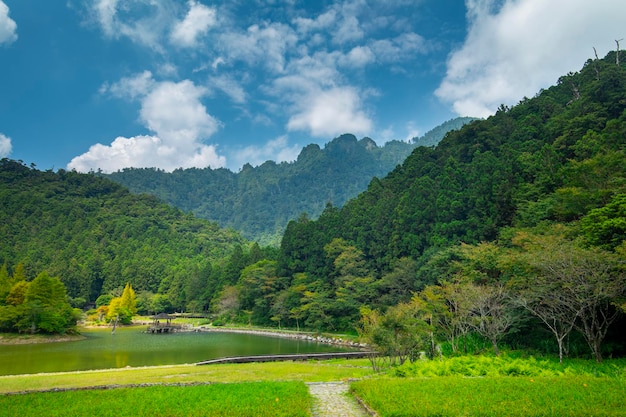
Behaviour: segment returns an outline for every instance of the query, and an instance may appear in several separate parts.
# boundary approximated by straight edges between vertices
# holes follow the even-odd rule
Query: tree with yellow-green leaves
[[[127,283],[122,293],[121,297],[114,297],[109,304],[107,315],[107,320],[122,324],[132,324],[132,316],[136,314],[137,310],[136,305],[136,295],[130,283]]]

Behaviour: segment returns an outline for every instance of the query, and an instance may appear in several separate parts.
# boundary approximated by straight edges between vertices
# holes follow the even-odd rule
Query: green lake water
[[[114,335],[110,329],[91,329],[81,332],[87,338],[80,341],[17,345],[0,345],[0,375],[24,374],[84,370],[193,363],[205,360],[234,356],[345,351],[345,349],[318,343],[292,339],[245,334],[218,332],[211,332],[159,334],[145,334],[145,327],[140,328],[118,328]]]

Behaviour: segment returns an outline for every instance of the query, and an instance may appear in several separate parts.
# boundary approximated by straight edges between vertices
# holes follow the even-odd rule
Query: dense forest
[[[186,212],[191,212],[198,217],[217,222],[220,226],[234,229],[241,232],[243,236],[260,244],[278,246],[287,223],[305,212],[311,218],[318,218],[327,203],[340,206],[366,189],[372,177],[382,177],[404,161],[416,146],[435,146],[448,131],[459,128],[475,118],[456,118],[446,122],[409,143],[398,141],[391,141],[380,147],[370,138],[358,140],[354,135],[346,134],[334,139],[321,148],[314,144],[306,146],[301,152],[297,160],[291,163],[278,163],[269,160],[256,168],[247,163],[239,172],[235,173],[227,169],[178,169],[171,173],[156,169],[142,169],[128,168],[106,176],[134,192],[151,194]]]
[[[545,279],[544,294],[533,294],[536,305],[564,294],[568,287],[598,295],[597,306],[582,305],[566,315],[577,320],[570,325],[580,332],[605,336],[610,324],[617,320],[624,293],[624,259],[626,255],[626,154],[626,68],[617,65],[614,52],[602,60],[589,60],[580,72],[561,77],[556,85],[510,108],[502,106],[495,115],[484,121],[477,121],[447,135],[436,148],[419,148],[400,166],[383,179],[373,179],[366,192],[339,209],[329,206],[316,222],[303,217],[289,224],[282,241],[278,275],[291,277],[283,294],[299,293],[295,305],[305,323],[314,327],[345,328],[359,320],[364,305],[381,312],[400,303],[414,304],[426,288],[445,301],[441,320],[459,319],[450,308],[459,300],[444,296],[446,285],[481,285],[478,295],[496,303],[492,310],[514,314],[503,306],[540,281]],[[497,337],[502,337],[509,330],[519,330],[524,322],[506,322]],[[479,320],[477,306],[473,304],[470,324]],[[587,314],[593,319],[593,325],[580,318]],[[487,312],[483,324],[496,318]]]
[[[341,207],[328,203],[316,221],[305,214],[288,223],[279,248],[264,247],[244,241],[239,235],[158,202],[156,197],[136,196],[106,178],[93,174],[39,172],[15,161],[3,160],[0,166],[1,219],[0,262],[6,264],[9,276],[22,263],[28,280],[44,269],[62,280],[75,307],[108,292],[118,297],[127,281],[137,292],[138,311],[207,311],[216,324],[230,321],[316,330],[352,330],[356,328],[375,345],[392,347],[391,356],[428,348],[432,354],[443,341],[451,350],[468,350],[478,339],[490,344],[497,353],[501,343],[563,354],[589,351],[600,361],[603,354],[626,354],[623,312],[626,304],[626,70],[611,52],[603,59],[589,60],[579,72],[565,75],[554,85],[510,108],[502,106],[493,117],[471,123],[446,135],[436,147],[418,146],[405,161],[385,177],[371,179],[367,190]],[[314,146],[305,149],[300,157],[314,165],[322,150]],[[356,142],[354,137],[345,137],[333,145]],[[245,177],[248,166],[237,175]]]
[[[251,246],[237,232],[221,229],[214,223],[198,219],[158,201],[155,197],[134,195],[118,184],[96,175],[62,171],[39,171],[12,160],[4,159],[0,163],[0,265],[4,264],[10,276],[18,266],[23,265],[25,279],[30,280],[43,271],[62,280],[74,306],[83,308],[86,304],[93,304],[102,293],[121,291],[128,281],[141,292],[166,294],[171,301],[166,304],[181,309],[202,297],[196,287],[205,287],[211,273],[213,264],[218,265],[236,248]]]

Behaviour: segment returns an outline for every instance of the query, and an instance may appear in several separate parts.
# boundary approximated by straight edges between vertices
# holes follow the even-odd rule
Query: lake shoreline
[[[192,328],[188,331],[219,332],[249,334],[272,337],[277,337],[314,342],[337,346],[353,348],[367,348],[365,344],[350,340],[347,340],[337,336],[327,336],[301,332],[293,331],[258,329],[252,328],[248,329],[225,327],[202,326]]]
[[[275,337],[319,343],[341,347],[360,349],[367,348],[367,345],[357,341],[345,339],[339,336],[325,335],[303,332],[285,330],[253,328],[227,327],[217,327],[208,325],[194,326],[190,326],[180,330],[183,332],[204,332],[250,334],[262,336]],[[46,343],[53,343],[70,342],[84,340],[86,337],[80,334],[70,335],[31,335],[4,333],[0,335],[0,345],[20,345]],[[139,322],[126,326],[118,326],[118,328],[136,328],[149,325],[149,322]],[[91,329],[103,329],[111,326],[105,326],[85,325],[78,328]]]
[[[0,334],[0,345],[24,345],[29,344],[52,343],[67,342],[84,340],[86,337],[79,334],[75,335],[31,335],[9,334]]]

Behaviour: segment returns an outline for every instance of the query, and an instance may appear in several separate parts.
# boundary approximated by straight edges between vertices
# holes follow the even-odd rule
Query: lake
[[[273,354],[338,352],[350,350],[334,346],[309,341],[249,334],[218,332],[183,332],[167,334],[145,334],[145,327],[132,327],[130,328],[118,328],[113,335],[110,329],[89,329],[82,331],[85,340],[66,342],[15,345],[0,345],[0,375],[24,374],[131,367],[193,363],[222,357]]]

